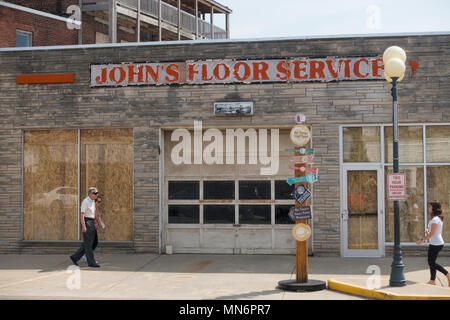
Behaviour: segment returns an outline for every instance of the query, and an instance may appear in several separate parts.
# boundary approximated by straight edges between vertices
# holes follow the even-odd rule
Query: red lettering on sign
[[[326,63],[328,67],[328,69],[330,73],[333,78],[338,78],[338,71],[335,71],[332,64],[334,60],[328,59],[327,58]]]
[[[381,64],[379,63],[383,61],[381,58],[379,59],[372,60],[372,75],[376,77],[381,77],[381,75],[377,72],[381,69],[382,70],[384,70],[384,64],[379,65]]]
[[[133,83],[134,81],[135,75],[137,75],[138,79],[137,78],[137,83],[142,83],[143,81],[143,65],[138,67],[138,71],[136,73],[135,68],[137,66],[133,65],[129,65],[128,68],[128,83]]]
[[[158,83],[159,79],[159,71],[160,65],[156,65],[156,72],[153,67],[149,65],[146,65],[145,68],[146,79],[145,82],[148,83],[149,83],[149,75],[151,76],[154,82],[154,83]]]
[[[307,62],[305,61],[293,61],[294,67],[294,78],[297,79],[306,79],[307,77],[306,70]],[[304,68],[300,68],[300,65],[303,64],[306,66]],[[305,74],[301,76],[301,72],[305,72]]]
[[[178,65],[176,64],[169,64],[166,69],[167,76],[165,78],[167,82],[171,83],[176,82],[179,80],[179,76]],[[173,78],[170,78],[171,77]]]
[[[122,66],[118,67],[116,67],[112,68],[109,74],[109,79],[117,84],[118,84],[124,81],[126,77],[126,72]],[[119,70],[119,75],[120,73],[119,79],[116,79],[116,70]]]
[[[367,59],[363,58],[358,60],[354,63],[354,67],[353,70],[355,75],[359,78],[366,78],[369,74],[368,70],[365,75],[362,75],[360,72],[360,66],[361,62],[365,62],[368,66],[369,65],[369,61]]]
[[[229,67],[225,64],[223,63],[219,63],[221,64],[217,64],[214,69],[213,72],[214,77],[219,80],[224,80],[229,77],[230,73],[230,71]],[[222,77],[220,77],[220,67],[222,66],[224,70],[224,76]]]
[[[253,62],[253,80],[269,80],[269,78],[267,74],[267,70],[269,67],[268,63],[264,62]]]
[[[324,79],[325,77],[323,70],[325,68],[325,64],[323,61],[311,60],[310,63],[310,79],[317,79],[316,76],[317,73],[320,79]]]
[[[193,81],[194,79],[194,75],[199,73],[198,70],[195,70],[196,64],[188,64],[188,79],[189,81]]]
[[[234,65],[234,73],[233,73],[236,80],[240,81],[244,81],[248,79],[249,78],[251,73],[251,69],[249,65],[247,63],[243,62],[239,62]],[[239,70],[242,65],[244,68],[244,75],[241,77],[239,74]]]
[[[288,61],[284,60],[283,60],[278,63],[276,68],[280,73],[277,73],[277,77],[281,80],[288,80],[290,77],[291,72],[290,71],[290,65]],[[285,76],[280,75],[281,72]]]
[[[102,68],[101,69],[101,77],[99,76],[96,77],[95,80],[97,84],[104,84],[107,80],[107,69],[108,68],[104,67]]]
[[[202,81],[210,81],[213,79],[212,75],[209,79],[208,76],[208,66],[207,64],[203,64],[202,67]]]
[[[339,70],[341,70],[341,66],[343,62],[344,64],[344,75],[346,78],[350,78],[350,65],[351,59],[344,59],[346,60],[341,59],[340,61],[339,59]]]

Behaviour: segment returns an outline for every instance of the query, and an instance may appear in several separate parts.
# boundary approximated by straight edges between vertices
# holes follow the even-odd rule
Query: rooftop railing
[[[164,2],[161,2],[161,20],[178,28],[178,8]],[[159,11],[159,0],[141,0],[141,13],[151,16],[158,19]],[[195,26],[196,20],[195,15],[186,12],[181,10],[181,28],[194,34],[197,32]],[[199,18],[198,21],[198,32],[200,36],[209,39],[211,38],[211,24],[206,21]],[[138,0],[117,0],[118,3],[131,9],[137,11],[138,4],[137,3]],[[226,39],[227,35],[226,31],[218,26],[214,26],[214,39]],[[84,0],[87,2],[93,2],[90,0]]]

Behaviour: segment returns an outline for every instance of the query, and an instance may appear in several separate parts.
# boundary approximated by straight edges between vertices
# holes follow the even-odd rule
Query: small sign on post
[[[388,200],[397,201],[395,200],[403,201],[407,199],[406,186],[406,174],[402,173],[396,173],[394,174],[389,174],[388,177]]]
[[[309,206],[304,206],[302,207],[291,207],[288,214],[292,221],[294,222],[302,220],[311,219],[311,207]]]

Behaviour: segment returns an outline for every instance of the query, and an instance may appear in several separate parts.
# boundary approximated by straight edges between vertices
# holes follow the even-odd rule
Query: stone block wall
[[[418,62],[419,66],[413,77],[409,66],[404,80],[399,84],[399,123],[432,123],[449,121],[450,81],[450,35],[412,35],[408,36],[300,39],[263,41],[232,41],[220,42],[152,43],[101,48],[89,47],[73,49],[0,51],[0,225],[0,252],[70,252],[77,244],[62,244],[57,248],[43,244],[27,244],[22,241],[22,130],[42,128],[97,128],[130,127],[134,128],[134,240],[132,244],[111,246],[106,249],[140,252],[159,252],[159,167],[160,157],[158,151],[160,128],[167,126],[192,126],[194,120],[202,120],[204,126],[292,126],[296,112],[303,112],[313,131],[313,144],[317,151],[315,161],[320,171],[320,179],[314,186],[314,254],[340,255],[340,201],[339,126],[346,124],[388,123],[392,121],[392,99],[390,95],[390,84],[385,81],[363,81],[209,85],[192,85],[98,88],[90,88],[90,63],[148,61],[178,61],[212,59],[252,59],[271,58],[382,55],[384,49],[392,45],[399,45],[405,49],[409,59]],[[212,107],[214,101],[227,101],[252,100],[255,109],[253,117],[214,118]],[[16,85],[16,74],[35,73],[75,73],[75,84]]]

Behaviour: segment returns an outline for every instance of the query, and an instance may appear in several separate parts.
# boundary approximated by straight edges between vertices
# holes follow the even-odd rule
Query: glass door
[[[343,173],[343,186],[341,216],[343,236],[342,241],[342,249],[344,257],[380,257],[384,255],[384,220],[383,173],[381,165],[354,165],[344,166]]]

